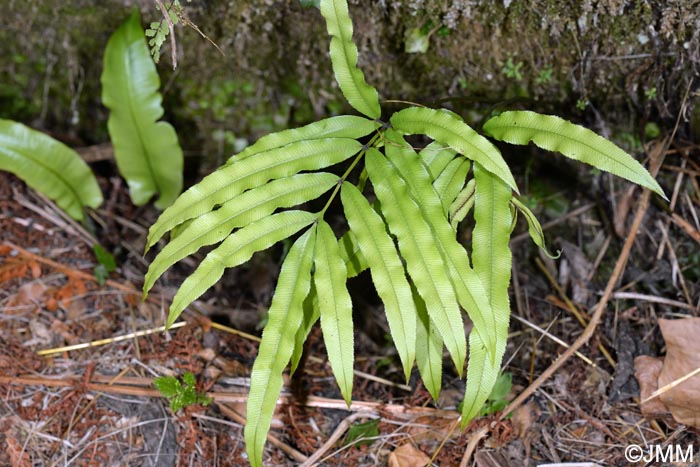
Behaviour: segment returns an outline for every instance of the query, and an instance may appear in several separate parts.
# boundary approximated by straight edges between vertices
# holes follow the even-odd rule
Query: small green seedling
[[[184,407],[195,404],[200,404],[206,406],[210,404],[211,399],[203,393],[196,391],[195,384],[195,376],[190,372],[186,372],[182,377],[182,382],[175,377],[169,376],[156,377],[153,382],[154,386],[159,390],[162,395],[170,400],[170,407],[174,414]]]
[[[101,246],[99,244],[95,244],[93,248],[98,264],[94,269],[94,274],[99,284],[104,285],[110,273],[116,270],[116,262],[113,255]]]
[[[491,415],[501,411],[505,408],[508,402],[507,398],[512,388],[512,375],[509,373],[502,373],[496,381],[491,393],[481,411],[481,415]]]
[[[375,419],[369,421],[352,425],[349,429],[344,444],[345,446],[354,445],[371,445],[375,438],[379,436],[379,430],[378,428],[379,420]]]

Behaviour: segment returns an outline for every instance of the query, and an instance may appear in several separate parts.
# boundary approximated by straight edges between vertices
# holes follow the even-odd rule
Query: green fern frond
[[[174,264],[205,246],[217,243],[229,235],[233,229],[243,227],[274,212],[276,209],[292,207],[316,198],[337,184],[339,177],[328,173],[316,173],[300,174],[278,179],[247,191],[226,202],[218,209],[209,212],[191,220],[185,229],[168,243],[152,262],[145,277],[143,290],[145,296],[159,277]]]
[[[516,207],[524,216],[528,224],[528,229],[530,236],[535,244],[542,249],[545,254],[554,260],[559,257],[562,251],[558,251],[556,255],[552,255],[547,248],[543,230],[539,221],[532,211],[520,201],[517,197],[513,197],[511,201],[512,205]]]
[[[173,205],[164,211],[149,231],[147,242],[147,249],[156,243],[165,233],[186,220],[199,216],[235,197],[248,189],[260,186],[272,179],[290,176],[305,170],[315,170],[327,167],[343,161],[360,151],[363,146],[357,140],[343,138],[326,138],[316,140],[300,141],[246,158],[239,162],[226,165],[203,179],[200,183],[192,187],[180,196]]]
[[[383,220],[371,207],[366,199],[354,185],[346,182],[341,189],[341,198],[348,223],[368,263],[374,284],[378,294],[384,304],[386,316],[393,339],[403,366],[404,374],[408,381],[415,359],[416,335],[416,312],[411,291],[404,268],[393,241],[386,232]]]
[[[436,141],[433,141],[420,151],[419,155],[424,164],[427,166],[433,181],[437,179],[450,162],[456,157],[456,151]]]
[[[505,182],[518,193],[518,188],[508,167],[497,148],[488,140],[474,131],[458,116],[452,112],[421,107],[409,107],[393,114],[390,120],[393,127],[404,134],[424,134],[437,141],[449,147],[473,161],[478,163]]]
[[[559,152],[569,158],[589,164],[601,170],[612,173],[632,182],[648,188],[668,200],[662,189],[642,165],[615,144],[586,128],[575,124],[556,116],[544,115],[529,111],[508,111],[490,119],[484,124],[484,131],[494,138],[514,144],[525,145],[531,141],[537,146],[547,150]]]
[[[317,220],[317,215],[302,211],[285,211],[261,219],[233,233],[218,247],[209,253],[199,266],[184,282],[180,287],[172,302],[166,326],[172,325],[186,307],[200,296],[221,278],[225,269],[237,266],[249,260],[255,252],[264,250],[276,243],[292,235]]]
[[[455,159],[449,163],[436,179],[434,183],[434,187],[440,196],[444,211],[447,215],[450,206],[464,186],[466,182],[467,175],[471,165],[469,160],[461,159]]]
[[[313,327],[319,319],[320,315],[320,307],[313,278],[312,279],[309,293],[303,303],[303,315],[301,323],[295,335],[295,340],[294,347],[290,362],[290,377],[295,374],[304,352],[304,346],[309,334]]]
[[[441,390],[442,365],[443,340],[440,333],[430,318],[426,305],[416,289],[412,287],[413,296],[417,311],[417,316],[416,360],[419,371],[424,384],[434,401],[437,401]]]
[[[459,223],[464,220],[474,205],[475,183],[474,179],[471,179],[455,198],[448,210],[449,217],[452,227],[456,230]]]
[[[351,106],[363,114],[373,119],[380,118],[381,110],[376,89],[366,83],[363,72],[357,67],[358,57],[357,47],[352,40],[353,26],[350,17],[346,0],[322,0],[320,6],[321,13],[325,19],[328,33],[331,37],[330,48],[330,56],[336,80],[343,94]]]
[[[339,241],[340,254],[346,265],[348,279],[358,275],[369,267],[367,261],[362,252],[352,231],[348,230],[341,238]]]
[[[244,433],[247,454],[251,465],[255,467],[262,466],[263,449],[283,382],[282,374],[292,355],[295,343],[295,336],[301,324],[303,316],[303,303],[310,290],[311,276],[316,229],[312,228],[295,241],[283,264],[268,315],[268,321],[264,329],[257,357],[254,362],[251,375],[250,390],[246,410],[248,415]]]

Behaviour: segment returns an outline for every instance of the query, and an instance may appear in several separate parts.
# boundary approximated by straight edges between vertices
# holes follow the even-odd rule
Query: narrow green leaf
[[[302,321],[295,335],[295,343],[293,352],[291,357],[290,368],[290,377],[295,374],[304,352],[304,345],[310,332],[320,317],[320,311],[318,297],[315,286],[312,280],[309,293],[303,303],[303,314]]]
[[[410,377],[411,369],[415,360],[416,312],[411,291],[404,268],[393,241],[386,232],[383,220],[370,206],[368,202],[355,186],[346,182],[341,189],[341,198],[348,223],[368,263],[373,281],[378,294],[384,304],[390,331],[402,363],[406,380]]]
[[[322,0],[320,6],[321,14],[325,17],[327,30],[331,37],[330,48],[330,56],[336,80],[343,94],[353,108],[373,119],[380,118],[381,110],[376,89],[366,83],[363,72],[357,67],[358,57],[358,51],[352,39],[353,27],[349,14],[346,0]]]
[[[176,236],[171,236],[171,240],[152,262],[144,280],[144,296],[149,291],[157,279],[172,265],[204,246],[217,243],[229,235],[233,229],[243,227],[270,214],[279,208],[292,207],[318,197],[336,184],[340,178],[335,175],[321,172],[321,173],[300,174],[278,179],[248,191],[224,203],[219,209],[209,212],[191,220],[185,229]]]
[[[430,318],[425,303],[416,290],[412,288],[414,293],[413,295],[417,311],[417,326],[416,355],[417,365],[424,384],[434,401],[437,401],[441,390],[443,340],[441,335]]]
[[[256,154],[279,148],[286,145],[304,140],[331,138],[343,138],[358,139],[368,135],[379,127],[379,123],[359,116],[337,116],[318,121],[299,128],[285,130],[263,136],[253,144],[229,159],[228,163],[239,161]]]
[[[441,199],[443,209],[446,214],[449,212],[449,208],[466,183],[466,178],[470,168],[470,164],[469,160],[465,160],[455,159],[447,165],[447,166],[438,177],[433,184]]]
[[[529,234],[535,244],[543,250],[545,254],[551,258],[555,259],[559,257],[561,253],[559,250],[556,255],[552,255],[547,248],[543,230],[539,221],[531,210],[526,206],[517,198],[513,196],[511,202],[525,217],[527,221]]]
[[[511,189],[498,178],[484,169],[479,164],[475,164],[474,169],[476,184],[474,215],[476,222],[472,237],[473,253],[472,257],[474,268],[484,285],[494,312],[496,336],[496,351],[487,360],[484,345],[479,336],[474,333],[470,336],[470,357],[468,365],[467,384],[462,416],[462,427],[466,425],[473,417],[479,414],[481,407],[489,396],[496,381],[507,342],[510,311],[508,292],[512,266],[509,246],[512,218],[510,203],[512,196]]]
[[[286,211],[261,219],[237,231],[231,235],[217,248],[209,253],[196,270],[184,281],[174,298],[170,309],[166,327],[172,325],[186,307],[200,296],[220,279],[225,269],[237,266],[249,260],[254,253],[268,248],[277,242],[292,235],[316,220],[317,215],[302,211]]]
[[[317,225],[317,237],[314,261],[315,268],[314,279],[317,290],[324,340],[332,370],[346,403],[350,405],[352,396],[354,351],[352,311],[352,302],[346,285],[347,273],[345,263],[341,257],[338,242],[331,228],[324,220],[320,220]]]
[[[347,270],[347,276],[349,279],[358,275],[369,267],[366,259],[363,254],[357,241],[351,231],[347,231],[341,238],[339,241],[340,255],[345,263]]]
[[[84,220],[84,206],[96,208],[103,202],[102,194],[97,182],[90,169],[77,153],[65,145],[47,135],[12,120],[0,119],[0,169],[11,172],[26,182],[28,186],[43,193],[75,220]]]
[[[475,196],[475,183],[474,179],[471,179],[456,197],[450,206],[448,212],[452,227],[456,230],[459,223],[465,219],[474,204]]]
[[[361,150],[362,145],[355,140],[344,138],[327,138],[317,140],[301,141],[268,151],[232,164],[228,164],[206,177],[198,184],[190,188],[177,199],[174,204],[164,211],[149,231],[147,247],[152,246],[169,230],[187,220],[211,211],[214,207],[234,198],[248,189],[260,186],[270,180],[290,176],[305,170],[312,171],[333,165],[347,159]]]
[[[556,116],[544,115],[529,111],[508,111],[488,120],[484,126],[484,131],[494,138],[514,144],[526,145],[531,141],[540,148],[558,152],[572,159],[589,164],[597,168],[619,176],[632,182],[648,188],[667,199],[662,189],[642,165],[615,144],[590,130]]]
[[[466,344],[459,306],[441,254],[431,229],[421,213],[420,207],[409,194],[408,187],[394,166],[376,149],[370,148],[365,155],[366,166],[389,229],[397,237],[400,252],[406,263],[406,268],[421,297],[427,305],[428,314],[439,330],[458,371],[463,368],[466,357]]]
[[[268,315],[268,322],[264,329],[257,357],[252,368],[250,388],[246,411],[248,415],[244,433],[247,454],[252,467],[261,467],[264,446],[278,398],[283,384],[282,374],[291,357],[294,347],[295,335],[301,324],[303,313],[303,303],[310,289],[316,228],[311,228],[294,243],[283,264]]]
[[[447,166],[456,156],[456,152],[452,149],[443,144],[436,141],[433,141],[420,151],[419,155],[424,164],[426,165],[430,173],[432,179],[434,182]]]
[[[156,194],[160,195],[155,204],[161,210],[171,205],[182,189],[183,155],[175,131],[171,125],[163,121],[157,122],[163,115],[162,98],[159,92],[160,80],[147,46],[138,9],[134,9],[132,16],[109,38],[104,55],[104,68],[101,78],[103,104],[110,109],[108,128],[118,168],[128,183],[132,201],[137,205],[143,205]]]
[[[497,148],[488,140],[474,131],[457,115],[448,111],[417,107],[409,107],[392,115],[391,124],[397,130],[405,134],[424,134],[441,143],[448,146],[468,158],[480,164],[486,169],[497,176],[517,192],[518,188],[508,167]]]
[[[399,171],[409,186],[414,199],[420,200],[419,206],[431,228],[440,248],[443,260],[447,265],[451,280],[460,305],[466,310],[474,324],[475,331],[488,343],[489,352],[495,352],[496,333],[493,312],[483,285],[471,266],[467,250],[457,241],[455,232],[447,221],[438,195],[431,183],[430,175],[416,153],[400,136],[396,138],[394,132],[388,131],[386,136],[393,139],[397,144],[387,145],[387,155],[389,159]],[[451,332],[463,334],[463,327],[455,325]],[[461,376],[462,368],[457,369]]]

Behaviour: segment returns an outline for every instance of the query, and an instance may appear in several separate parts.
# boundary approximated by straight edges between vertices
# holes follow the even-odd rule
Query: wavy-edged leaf
[[[445,145],[436,141],[433,141],[420,151],[419,156],[428,169],[433,181],[437,179],[440,174],[455,157],[457,152]]]
[[[416,357],[417,365],[424,384],[434,401],[438,400],[441,388],[443,339],[441,335],[432,322],[429,316],[425,303],[416,290],[412,288],[417,311],[417,324]]]
[[[183,168],[183,154],[174,129],[169,123],[159,120],[163,115],[162,98],[159,92],[160,80],[149,51],[141,24],[139,11],[135,8],[132,15],[109,39],[104,54],[104,69],[101,76],[103,104],[110,110],[108,129],[114,149],[115,158],[120,172],[127,181],[133,203],[137,205],[143,205],[156,194],[160,194],[155,206],[162,210],[172,203],[182,190]]]
[[[378,294],[384,304],[390,331],[402,363],[406,380],[410,377],[411,369],[415,360],[416,324],[415,309],[410,286],[407,280],[404,268],[393,241],[386,232],[383,220],[371,207],[365,198],[356,187],[346,181],[341,188],[341,199],[349,225],[368,263],[373,281]]]
[[[452,227],[456,230],[459,223],[464,220],[474,205],[475,197],[475,180],[471,179],[456,197],[450,206],[448,212],[449,217]]]
[[[466,359],[466,341],[458,302],[441,254],[432,230],[424,218],[416,201],[410,196],[408,186],[394,165],[375,149],[371,148],[365,154],[366,166],[385,219],[391,233],[397,237],[400,252],[406,263],[406,268],[420,295],[426,304],[428,313],[440,333],[456,367],[460,371]]]
[[[331,37],[330,48],[330,56],[336,80],[343,94],[351,106],[368,117],[375,119],[380,118],[381,110],[376,89],[366,83],[363,72],[357,67],[358,57],[357,48],[352,39],[353,27],[349,14],[347,0],[322,0],[320,6],[321,14],[325,17],[327,30]]]
[[[303,315],[303,303],[309,292],[310,286],[316,228],[311,228],[295,241],[283,264],[268,315],[268,321],[264,329],[258,353],[252,368],[250,388],[246,411],[248,415],[244,431],[246,450],[252,467],[261,467],[264,446],[278,398],[283,384],[282,374],[291,357],[295,343],[295,336],[301,324]]]
[[[314,122],[299,128],[285,130],[269,134],[262,137],[253,144],[229,159],[228,163],[239,161],[248,157],[293,143],[304,140],[331,138],[345,138],[358,139],[368,135],[379,127],[379,123],[360,116],[351,116],[343,115],[329,118]]]
[[[597,168],[619,176],[632,182],[648,188],[667,200],[666,196],[660,186],[642,165],[615,144],[592,131],[556,116],[545,115],[529,111],[508,111],[488,120],[483,128],[486,133],[495,138],[513,144],[526,145],[531,141],[540,148],[558,152],[572,159],[589,164]]]
[[[470,161],[463,159],[455,159],[449,163],[435,181],[433,185],[440,196],[444,211],[447,215],[450,206],[464,186],[466,182],[466,178],[470,168]]]
[[[499,150],[489,141],[477,133],[455,114],[447,111],[420,107],[409,107],[393,114],[390,121],[393,127],[404,134],[424,134],[437,141],[448,146],[469,159],[479,163],[486,169],[497,176],[518,192],[518,188],[512,175]]]
[[[286,211],[263,218],[233,233],[218,247],[209,253],[194,272],[186,279],[180,287],[172,302],[166,326],[172,325],[177,318],[188,305],[200,296],[221,278],[225,269],[237,266],[249,260],[254,253],[268,248],[274,244],[290,236],[317,220],[317,215],[302,211]]]
[[[102,194],[98,184],[90,169],[77,153],[65,145],[45,134],[30,128],[20,123],[0,118],[0,169],[11,172],[26,182],[28,186],[43,193],[76,220],[84,220],[84,206],[96,208],[103,202]]]
[[[206,177],[199,183],[190,188],[177,199],[174,204],[164,211],[148,232],[147,249],[156,243],[164,234],[175,226],[187,220],[211,211],[214,206],[222,204],[249,189],[262,185],[272,179],[290,176],[305,170],[315,170],[327,167],[343,161],[360,151],[363,145],[355,140],[344,138],[328,138],[297,142],[250,157],[238,162],[226,165]]]
[[[340,255],[345,263],[347,271],[347,276],[349,279],[358,275],[369,267],[368,263],[361,250],[359,245],[352,232],[349,229],[341,238],[339,241]]]
[[[450,226],[444,214],[439,197],[431,183],[430,175],[416,153],[400,136],[396,138],[392,131],[387,131],[387,137],[404,144],[387,145],[387,155],[389,159],[399,171],[410,188],[414,198],[420,200],[419,206],[431,228],[449,272],[450,278],[460,305],[466,310],[474,324],[474,328],[488,344],[489,352],[495,352],[496,333],[493,312],[484,287],[479,278],[470,265],[470,261],[467,251],[457,240],[455,232]],[[451,332],[463,334],[463,327],[455,325]],[[458,373],[462,375],[462,368],[458,368]]]
[[[303,303],[303,315],[301,323],[295,335],[295,344],[290,363],[290,376],[295,374],[304,352],[304,345],[311,330],[320,317],[320,311],[318,297],[315,286],[312,280],[309,293]]]
[[[479,414],[480,409],[490,394],[496,381],[507,342],[510,311],[508,292],[512,267],[509,243],[512,220],[510,205],[512,191],[504,182],[475,163],[474,170],[476,186],[474,210],[475,224],[472,237],[473,252],[472,257],[474,268],[484,285],[494,313],[496,336],[496,351],[488,359],[480,336],[470,335],[470,357],[468,367],[467,384],[462,414],[462,426],[466,426],[471,419]]]
[[[233,229],[245,226],[272,213],[277,209],[291,207],[316,198],[334,186],[339,180],[338,176],[322,172],[318,173],[299,174],[278,179],[247,191],[223,204],[220,208],[190,220],[186,228],[171,240],[156,257],[151,264],[144,280],[144,296],[148,292],[159,277],[172,265],[195,252],[204,246],[217,243],[229,235]]]
[[[319,220],[317,227],[317,237],[314,258],[314,278],[319,304],[323,336],[332,370],[346,403],[350,405],[352,396],[354,351],[352,308],[351,298],[346,286],[347,274],[345,263],[341,257],[338,242],[330,226],[323,220]]]
[[[551,258],[555,259],[559,257],[561,253],[559,250],[556,255],[552,255],[547,248],[543,230],[539,221],[531,210],[526,206],[517,198],[513,196],[511,203],[523,214],[527,221],[529,234],[535,244],[544,251],[545,254]]]

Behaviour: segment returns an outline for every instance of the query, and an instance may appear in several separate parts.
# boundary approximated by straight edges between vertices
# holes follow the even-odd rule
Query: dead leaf
[[[10,297],[8,301],[7,308],[5,312],[9,314],[24,315],[37,310],[44,299],[47,288],[42,282],[36,281],[26,283],[20,287],[16,294]]]
[[[658,380],[663,364],[663,359],[646,356],[639,356],[634,359],[635,376],[640,386],[640,398],[642,401],[641,408],[642,414],[646,417],[653,418],[668,415],[669,413],[668,408],[657,398],[647,400],[658,388]]]
[[[424,467],[430,463],[430,459],[426,454],[414,447],[411,443],[407,443],[394,450],[389,456],[389,459],[388,463],[389,467]]]

